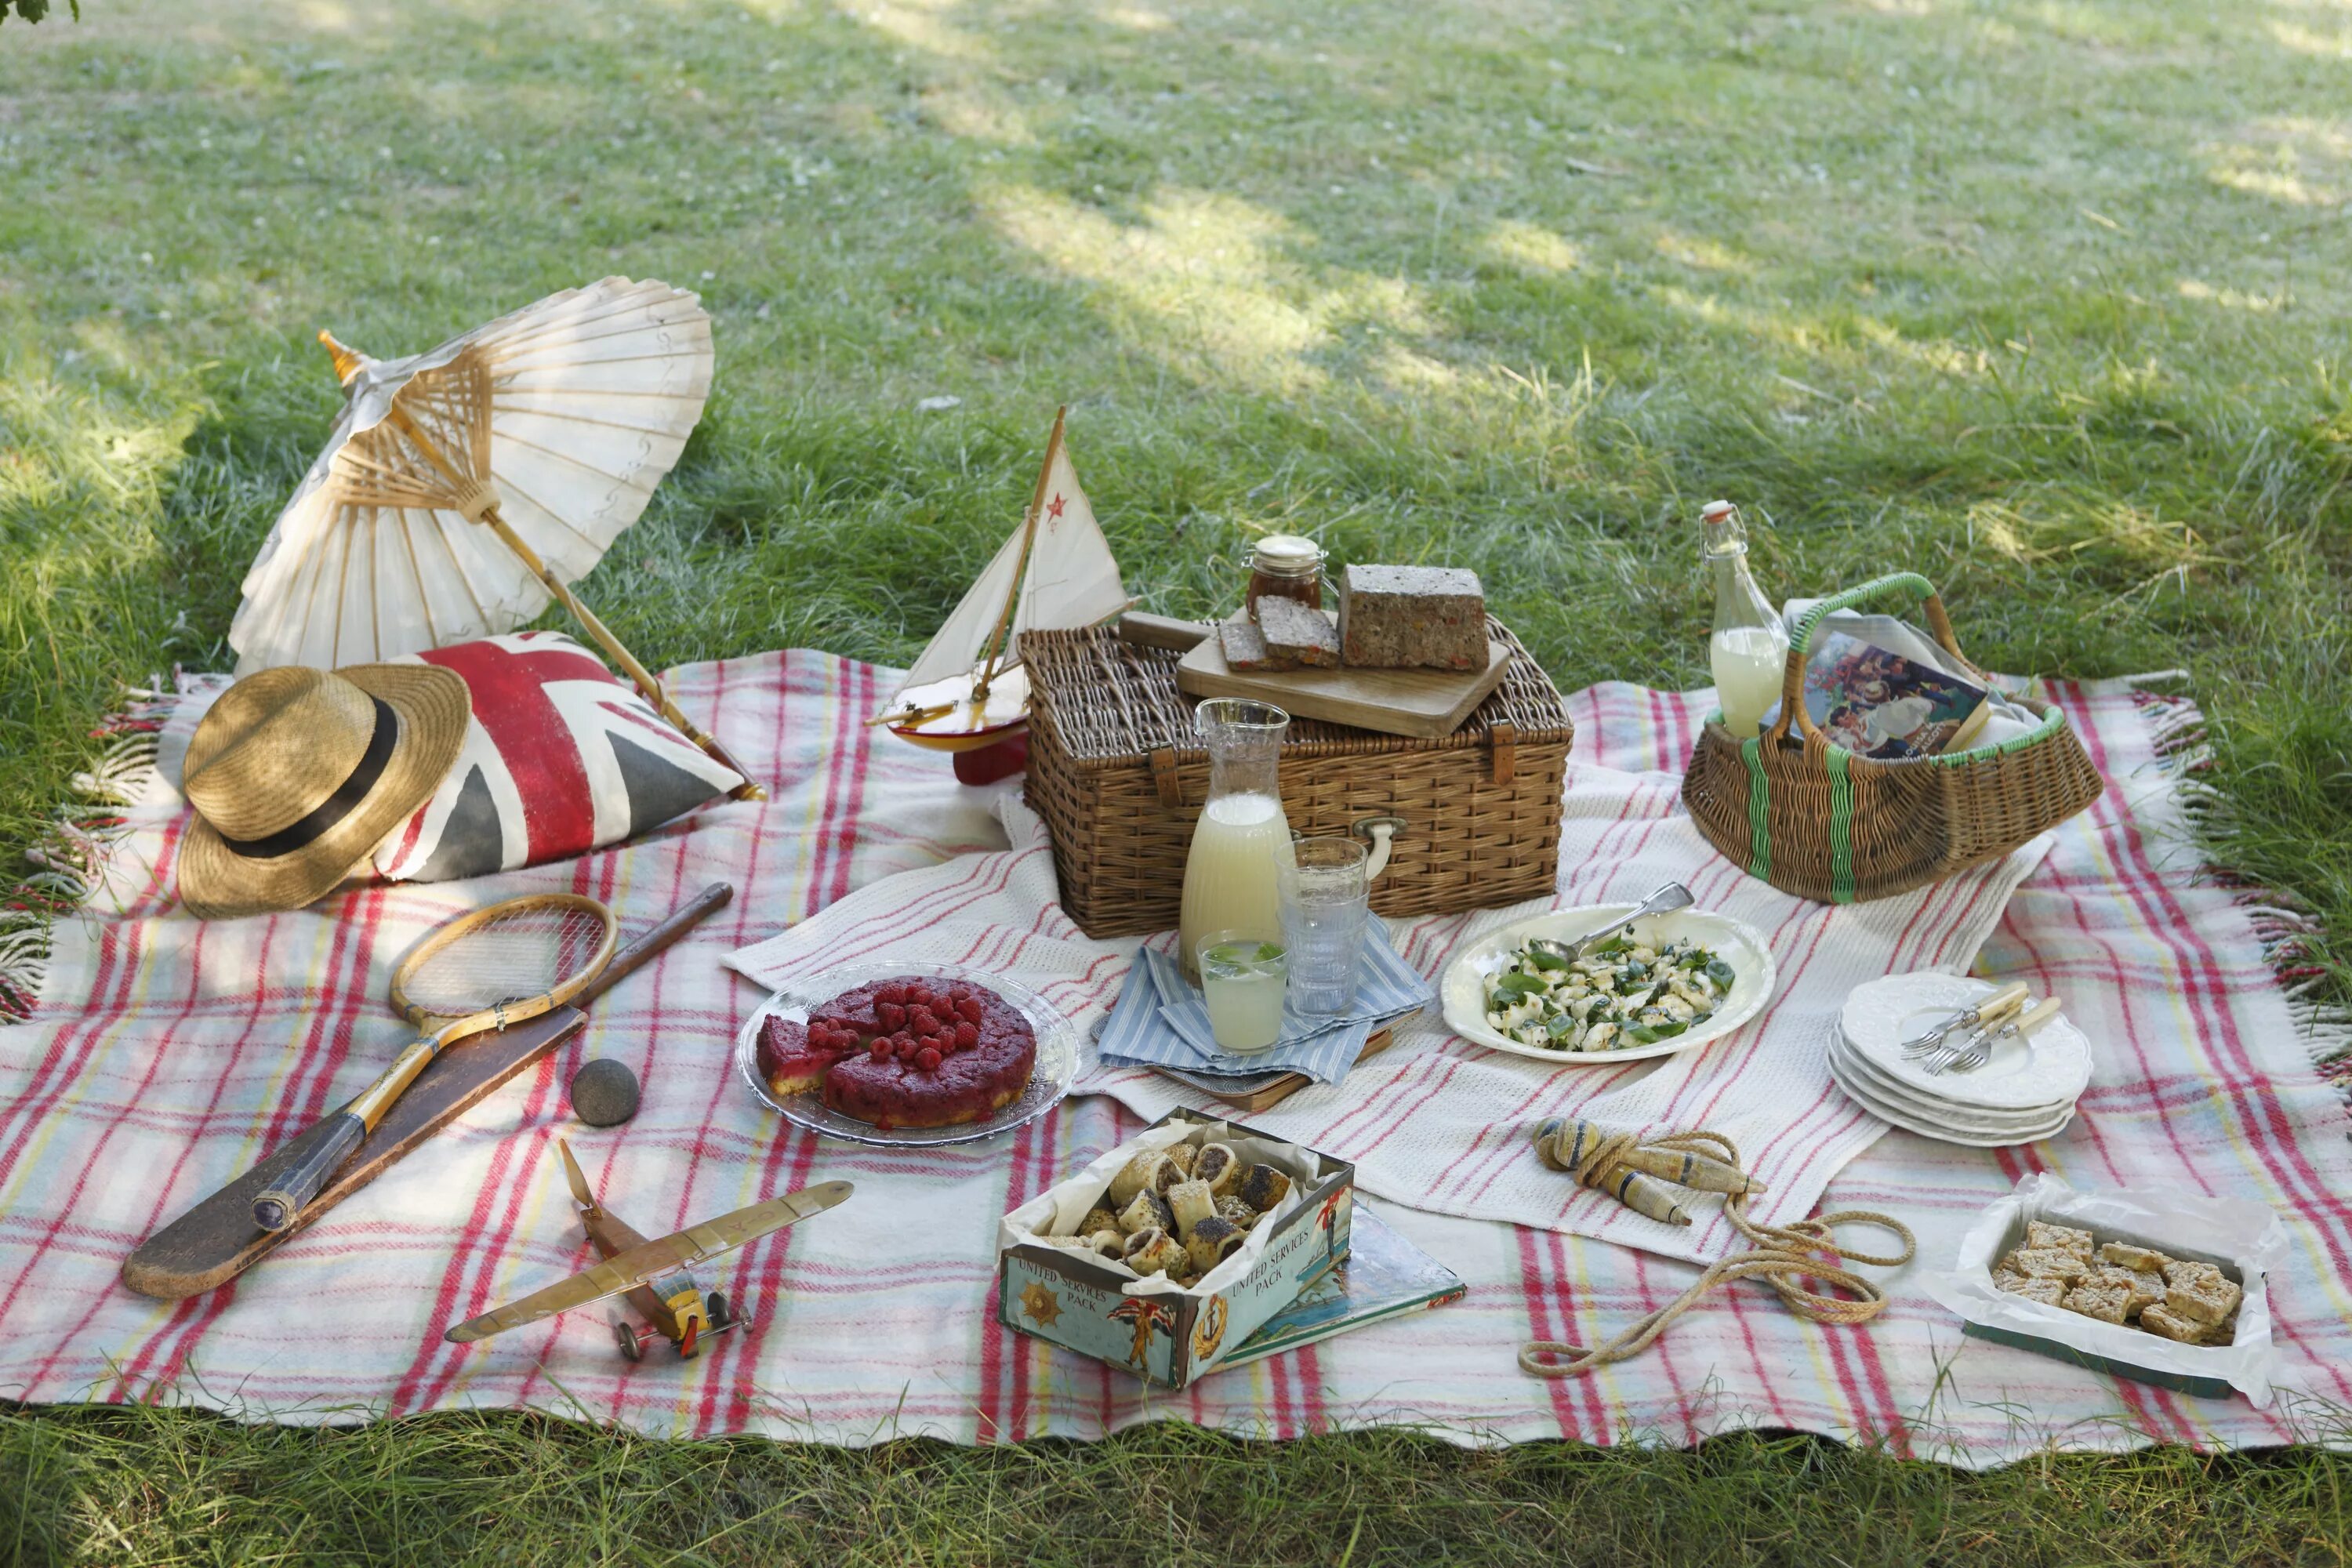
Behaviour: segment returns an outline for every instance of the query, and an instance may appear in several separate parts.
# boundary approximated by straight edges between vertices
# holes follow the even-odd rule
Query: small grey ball
[[[635,1073],[625,1064],[613,1058],[602,1058],[587,1062],[571,1079],[570,1093],[573,1112],[580,1120],[593,1126],[604,1127],[625,1122],[635,1114],[640,1103],[640,1087]]]

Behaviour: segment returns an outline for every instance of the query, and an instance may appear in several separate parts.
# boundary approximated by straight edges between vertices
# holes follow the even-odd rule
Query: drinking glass
[[[1196,954],[1213,1037],[1220,1048],[1235,1053],[1254,1053],[1273,1047],[1282,1031],[1287,956],[1283,943],[1247,931],[1222,930],[1206,934],[1198,944]]]
[[[1277,879],[1281,928],[1289,957],[1289,1000],[1302,1015],[1336,1016],[1348,1011],[1356,992],[1368,921],[1369,851],[1356,837],[1306,837],[1294,844],[1294,863],[1280,869]]]

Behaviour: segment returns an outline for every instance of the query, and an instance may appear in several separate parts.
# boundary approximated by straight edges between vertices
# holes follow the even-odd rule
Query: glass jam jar
[[[1253,612],[1260,598],[1269,595],[1286,597],[1319,611],[1323,605],[1322,569],[1327,555],[1320,546],[1307,537],[1274,533],[1257,540],[1248,563],[1251,573],[1245,595],[1246,605]]]

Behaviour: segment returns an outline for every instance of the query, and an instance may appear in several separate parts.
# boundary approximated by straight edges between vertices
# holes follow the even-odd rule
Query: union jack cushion
[[[548,630],[494,637],[404,657],[401,661],[441,665],[464,678],[472,697],[472,714],[462,752],[433,796],[375,849],[373,868],[387,879],[430,881],[471,877],[571,857],[640,835],[734,789],[743,780],[663,721],[646,700],[568,636]]]

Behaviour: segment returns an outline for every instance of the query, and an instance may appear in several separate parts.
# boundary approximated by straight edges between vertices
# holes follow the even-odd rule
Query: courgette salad
[[[1509,964],[1486,979],[1486,1023],[1496,1031],[1522,1045],[1562,1052],[1604,1052],[1646,1046],[1679,1036],[1712,1016],[1722,1005],[1737,977],[1732,966],[1707,949],[1685,940],[1653,947],[1620,932],[1573,961],[1525,943],[1511,954]]]

